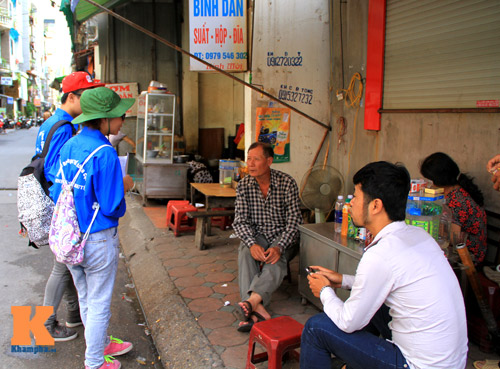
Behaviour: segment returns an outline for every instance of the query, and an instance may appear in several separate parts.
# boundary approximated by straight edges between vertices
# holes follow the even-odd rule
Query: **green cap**
[[[85,90],[82,94],[80,100],[80,105],[83,112],[71,122],[74,124],[79,124],[91,120],[101,118],[115,118],[120,117],[125,114],[128,109],[131,108],[135,101],[133,98],[121,99],[117,93],[106,87],[97,87],[97,88]]]

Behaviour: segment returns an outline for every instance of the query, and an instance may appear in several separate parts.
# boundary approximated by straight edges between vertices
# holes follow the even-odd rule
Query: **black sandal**
[[[246,321],[246,324],[239,325],[237,329],[240,332],[245,332],[243,333],[250,332],[250,331],[255,323],[261,322],[267,320],[259,313],[254,311],[250,314],[257,317],[257,322],[253,322],[255,321],[250,317],[248,321]]]
[[[247,309],[247,311],[246,313],[242,306],[238,302],[238,309],[243,319],[240,320],[247,321],[251,320],[251,316],[253,312],[253,308],[250,302],[246,300],[241,302],[241,303],[245,305]]]

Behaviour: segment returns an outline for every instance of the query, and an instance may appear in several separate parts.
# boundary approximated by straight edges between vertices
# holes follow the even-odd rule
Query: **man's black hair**
[[[248,152],[258,147],[260,147],[263,149],[264,155],[267,158],[272,157],[270,158],[274,158],[274,152],[272,147],[270,144],[261,142],[255,142],[251,144],[248,150]]]
[[[81,89],[77,90],[69,92],[63,94],[61,98],[61,104],[65,104],[67,100],[70,93],[72,93],[78,96],[79,96],[86,90],[84,89]]]
[[[388,216],[391,221],[401,221],[405,219],[405,214],[407,199],[410,188],[410,175],[406,168],[402,165],[389,163],[389,162],[380,161],[368,164],[357,172],[353,178],[354,185],[360,184],[366,204],[377,198],[381,200]]]

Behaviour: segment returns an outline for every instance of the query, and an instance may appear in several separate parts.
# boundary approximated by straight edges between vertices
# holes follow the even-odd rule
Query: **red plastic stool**
[[[167,204],[167,214],[166,212],[167,228],[170,220],[171,222],[172,216],[172,206],[177,205],[189,205],[189,201],[187,200],[169,200]]]
[[[246,369],[253,369],[257,368],[254,364],[268,360],[268,369],[282,369],[282,356],[288,353],[299,361],[300,354],[295,349],[300,348],[301,336],[304,326],[292,318],[285,316],[276,318],[254,324],[250,333]],[[265,352],[254,355],[255,347],[256,342],[260,344],[267,350]]]
[[[224,231],[224,230],[232,224],[230,216],[222,216],[220,217],[212,217],[211,220],[211,225],[214,226],[219,226],[220,229]],[[212,208],[211,210],[217,211],[222,210],[230,210],[230,208]]]
[[[173,230],[175,237],[178,237],[181,232],[194,231],[196,228],[196,220],[189,219],[186,215],[187,212],[197,212],[197,207],[187,204],[174,204],[171,208],[172,214],[167,220],[167,226]]]

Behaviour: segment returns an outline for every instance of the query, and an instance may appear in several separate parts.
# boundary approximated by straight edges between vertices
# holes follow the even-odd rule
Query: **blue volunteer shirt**
[[[67,124],[57,129],[51,140],[48,152],[45,159],[44,166],[44,173],[47,180],[54,183],[54,178],[51,174],[53,166],[57,164],[58,155],[61,148],[73,135],[72,126]],[[63,110],[58,108],[53,115],[49,118],[40,126],[37,137],[35,151],[35,155],[42,153],[45,142],[50,130],[53,126],[53,125],[61,120],[67,120],[71,122],[73,118],[70,114]],[[79,126],[75,125],[75,130],[77,130]]]
[[[116,151],[111,147],[105,147],[96,153],[87,163],[78,178],[74,187],[75,204],[81,233],[85,233],[90,225],[94,212],[92,207],[95,202],[100,203],[100,209],[90,232],[95,233],[118,225],[119,218],[123,216],[126,210],[122,172]],[[73,180],[81,163],[98,147],[105,144],[110,144],[107,138],[99,131],[84,127],[80,133],[69,140],[60,151],[59,160],[62,165],[64,176],[68,183]],[[50,189],[50,196],[56,202],[60,195],[62,179],[59,163],[52,168],[52,174],[55,180]]]

